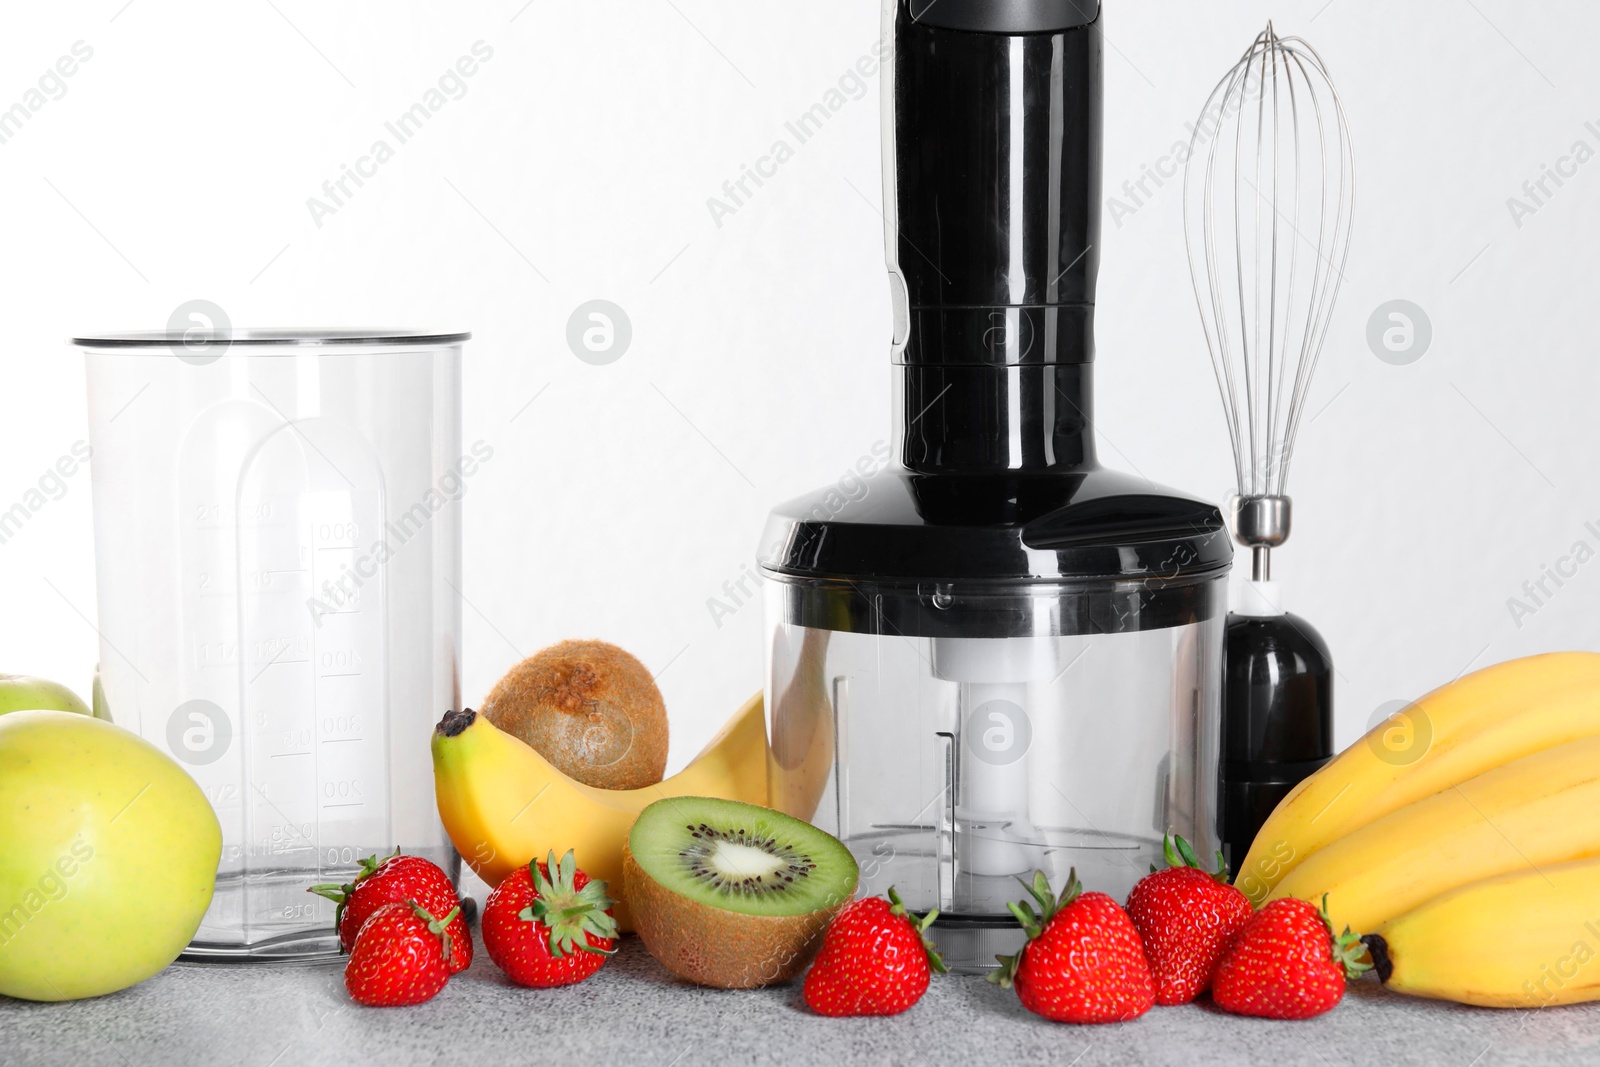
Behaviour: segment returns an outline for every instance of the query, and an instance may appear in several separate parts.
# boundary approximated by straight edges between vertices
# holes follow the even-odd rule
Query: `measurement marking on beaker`
[[[261,668],[250,680],[251,685],[258,680],[262,673],[276,662],[281,655],[292,646],[286,641],[278,651],[271,658],[266,665]]]
[[[302,751],[300,752],[287,752],[270,754],[270,758],[279,758],[295,756],[307,756],[313,754],[309,751]]]
[[[363,741],[366,738],[358,737],[346,737],[342,738],[329,738],[323,739],[320,743],[324,744],[331,743],[337,743]]]
[[[364,806],[364,802],[344,802],[338,803],[322,804],[323,809],[334,808],[360,807]]]
[[[345,673],[323,673],[318,675],[318,679],[336,678],[363,677],[362,672],[347,672]]]
[[[281,568],[279,569],[264,569],[261,573],[268,574],[282,574],[305,573],[308,568]]]

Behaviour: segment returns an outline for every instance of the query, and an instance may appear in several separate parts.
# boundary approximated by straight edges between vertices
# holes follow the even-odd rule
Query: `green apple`
[[[163,970],[191,940],[212,898],[221,845],[221,831],[214,812],[194,780],[172,759],[133,733],[88,715],[46,710],[26,710],[0,716],[0,984],[0,994],[31,1000],[58,1001],[101,995],[131,986]]]
[[[0,715],[21,710],[57,710],[86,715],[92,714],[90,708],[75,694],[65,686],[47,680],[20,675],[0,674]]]

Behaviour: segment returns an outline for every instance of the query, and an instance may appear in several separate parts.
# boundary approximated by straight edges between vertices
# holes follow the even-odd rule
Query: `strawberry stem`
[[[394,852],[380,860],[376,853],[360,861],[361,870],[354,880],[358,883],[373,875],[384,862],[397,857],[402,853],[397,845]]]
[[[337,904],[342,908],[355,887],[350,884],[326,883],[308,887],[307,892],[323,897]]]
[[[1329,932],[1331,954],[1334,961],[1342,966],[1347,980],[1352,980],[1373,969],[1374,963],[1365,939],[1346,925],[1342,933],[1335,935],[1327,907],[1328,894],[1324,892],[1319,910],[1319,914]]]
[[[891,904],[891,914],[907,920],[919,936],[928,960],[930,969],[939,974],[946,974],[948,970],[936,945],[926,934],[928,928],[939,915],[938,909],[932,909],[919,918],[914,914],[907,911],[894,886],[890,886],[887,892],[887,896]]]
[[[1163,854],[1168,867],[1187,867],[1203,869],[1198,857],[1193,848],[1181,835],[1163,835]],[[1227,884],[1229,876],[1228,866],[1223,854],[1220,849],[1216,851],[1216,870],[1212,877],[1219,882]],[[1152,863],[1150,873],[1155,873],[1157,869]]]
[[[455,906],[441,919],[435,917],[412,898],[406,901],[417,916],[426,922],[428,930],[441,939],[443,960],[448,964],[452,957],[452,941],[446,932],[449,925],[459,914],[461,910],[459,904]]]
[[[542,871],[537,861],[530,861],[529,868],[535,894],[534,900],[518,914],[519,919],[544,925],[548,932],[548,949],[552,958],[562,958],[581,950],[604,955],[611,955],[616,949],[601,949],[588,945],[588,934],[598,939],[613,940],[620,935],[614,916],[607,912],[615,903],[607,894],[607,883],[600,880],[589,880],[581,890],[575,888],[577,870],[574,851],[569,849],[558,864],[552,849]]]
[[[1005,989],[1012,988],[1014,978],[1022,960],[1023,952],[1019,952],[1012,956],[996,955],[996,959],[1000,965],[997,969],[986,974],[986,981]]]

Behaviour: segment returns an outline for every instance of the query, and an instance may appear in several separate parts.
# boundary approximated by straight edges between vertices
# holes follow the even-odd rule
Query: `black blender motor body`
[[[1220,826],[1224,858],[1244,889],[1271,871],[1239,869],[1258,832],[1274,809],[1300,782],[1324,766],[1334,754],[1333,669],[1329,650],[1321,635],[1303,618],[1286,612],[1260,615],[1238,612],[1229,614],[1225,630],[1222,714],[1223,739]],[[1263,861],[1274,865],[1287,858],[1268,852]]]
[[[895,323],[892,353],[898,397],[893,461],[849,501],[828,488],[774,508],[761,544],[770,642],[767,689],[770,803],[837,834],[859,858],[863,894],[896,886],[909,907],[942,909],[935,936],[955,970],[981,972],[1023,940],[1005,905],[1022,893],[1015,879],[1043,869],[1059,887],[1074,868],[1087,887],[1122,896],[1161,854],[1162,835],[1181,832],[1206,856],[1218,846],[1220,655],[1231,542],[1218,507],[1103,468],[1096,461],[1092,421],[1093,319],[1099,236],[1102,41],[1097,0],[888,0],[884,19],[893,54],[885,69],[885,218]]]

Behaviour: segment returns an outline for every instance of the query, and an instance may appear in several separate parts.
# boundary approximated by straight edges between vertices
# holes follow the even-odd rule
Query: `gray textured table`
[[[973,978],[941,977],[913,1010],[893,1019],[821,1019],[804,1011],[796,986],[745,992],[712,991],[680,983],[654,963],[635,938],[627,938],[618,954],[594,979],[575,987],[540,992],[509,986],[479,949],[474,965],[427,1005],[396,1009],[362,1009],[346,997],[340,967],[329,965],[177,965],[136,988],[95,1000],[63,1004],[34,1004],[0,998],[0,1063],[23,1065],[241,1064],[247,1067],[314,1067],[360,1063],[521,1065],[577,1063],[716,1064],[1050,1063],[1059,1065],[1248,1063],[1258,1065],[1414,1064],[1486,1067],[1493,1064],[1593,1064],[1600,1061],[1600,1005],[1523,1013],[1472,1009],[1387,995],[1368,980],[1355,985],[1337,1010],[1310,1022],[1288,1023],[1227,1017],[1205,1004],[1154,1010],[1134,1023],[1093,1028],[1053,1024],[1024,1012],[1013,995]]]

